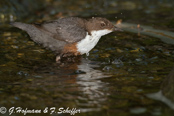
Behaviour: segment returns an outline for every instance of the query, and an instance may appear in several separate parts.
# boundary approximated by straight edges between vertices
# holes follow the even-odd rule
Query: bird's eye
[[[106,26],[106,25],[103,21],[101,24],[102,27]]]

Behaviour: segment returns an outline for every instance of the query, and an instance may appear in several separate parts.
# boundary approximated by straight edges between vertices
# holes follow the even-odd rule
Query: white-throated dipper
[[[51,50],[56,52],[57,56],[56,59],[57,63],[63,57],[71,56],[75,56],[84,54],[88,54],[91,49],[93,49],[98,42],[101,37],[101,36],[105,35],[114,31],[121,30],[115,26],[108,20],[104,18],[98,17],[94,17],[90,19],[85,19],[77,17],[66,17],[68,18],[63,18],[47,22],[45,22],[41,24],[27,24],[19,22],[13,22],[12,25],[26,31],[29,35],[31,39],[37,43],[41,44],[45,47],[51,49]]]

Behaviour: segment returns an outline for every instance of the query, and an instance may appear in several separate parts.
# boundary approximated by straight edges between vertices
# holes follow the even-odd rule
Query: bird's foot
[[[61,63],[61,56],[56,56],[56,63],[59,63],[57,64]]]
[[[64,63],[62,64],[71,63],[78,62],[80,60],[78,59],[82,57],[80,56],[68,56],[64,57],[66,56],[62,56],[58,55],[60,56],[56,56],[56,62],[57,64],[61,64]]]

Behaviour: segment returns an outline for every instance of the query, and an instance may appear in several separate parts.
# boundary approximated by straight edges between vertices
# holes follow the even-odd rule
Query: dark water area
[[[42,47],[32,41],[26,32],[13,27],[8,23],[15,21],[19,21],[29,23],[40,22],[70,16],[88,17],[99,16],[105,17],[115,23],[120,19],[124,22],[149,26],[166,31],[174,32],[174,1],[170,0],[135,0],[131,1],[125,0],[88,0],[84,1],[64,0],[47,0],[36,3],[32,2],[28,5],[29,1],[25,0],[22,2],[19,0],[4,0],[0,5],[0,65],[0,115],[5,116],[9,115],[10,109],[20,107],[23,109],[40,109],[43,113],[28,113],[28,115],[44,116],[71,115],[68,113],[57,114],[59,108],[70,109],[75,108],[80,109],[80,113],[76,113],[77,116],[94,116],[98,115],[105,116],[162,116],[173,116],[174,112],[174,86],[173,82],[174,78],[173,68],[174,64],[174,45],[162,42],[159,38],[150,36],[126,31],[122,32],[114,32],[108,35],[102,37],[96,47],[90,51],[89,56],[84,55],[80,57],[76,57],[74,62],[66,62],[60,65],[55,63],[55,53]],[[11,116],[23,116],[24,113],[13,112]],[[4,107],[8,110],[4,113]]]

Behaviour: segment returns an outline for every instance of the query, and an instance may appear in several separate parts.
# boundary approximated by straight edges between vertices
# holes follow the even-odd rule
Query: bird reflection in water
[[[50,95],[50,98],[46,98],[46,102],[49,99],[49,104],[56,104],[60,106],[62,104],[66,107],[71,107],[72,103],[74,108],[75,107],[79,109],[80,109],[81,112],[96,111],[100,110],[103,105],[107,100],[107,97],[109,93],[107,93],[107,83],[101,81],[102,78],[105,78],[109,76],[96,68],[100,68],[97,62],[95,62],[91,61],[84,58],[78,58],[80,59],[75,59],[75,62],[71,63],[66,63],[58,69],[57,66],[60,67],[55,62],[54,66],[47,66],[47,68],[40,67],[42,68],[36,71],[38,72],[36,73],[43,77],[43,79],[37,79],[32,81],[28,87],[31,88],[39,88],[41,84],[42,86],[41,91],[45,91],[45,94],[47,91]],[[54,99],[50,99],[52,95],[54,95]],[[48,69],[49,67],[49,71],[48,73]]]

